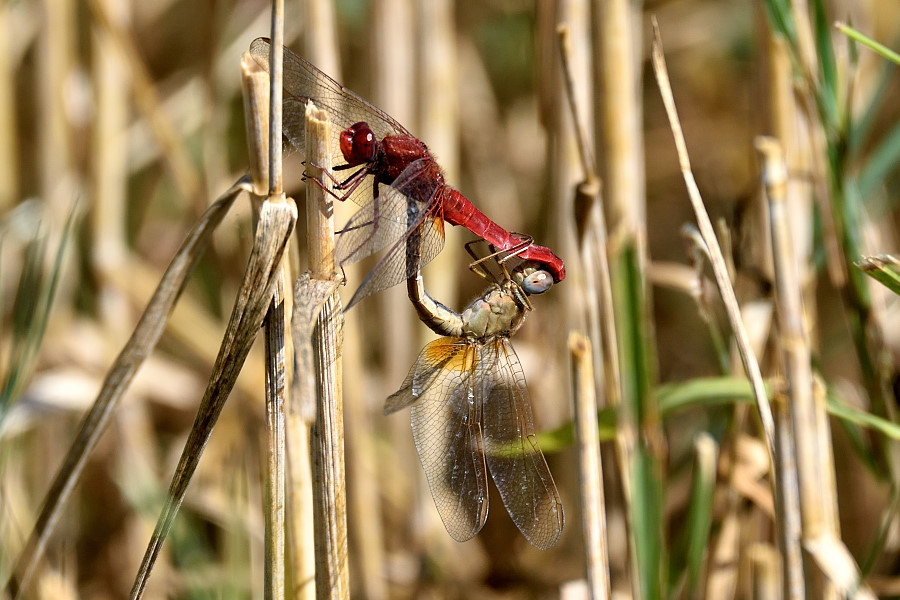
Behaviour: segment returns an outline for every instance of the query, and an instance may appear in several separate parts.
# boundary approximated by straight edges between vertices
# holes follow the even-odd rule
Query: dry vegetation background
[[[248,168],[238,64],[253,38],[268,34],[269,4],[255,0],[122,2],[114,0],[7,0],[0,5],[0,375],[7,383],[0,407],[0,581],[6,580],[78,423],[184,235],[203,210]],[[569,278],[536,302],[536,310],[513,341],[525,368],[538,425],[566,510],[567,526],[557,547],[541,554],[526,544],[494,495],[489,523],[474,540],[461,545],[448,538],[434,509],[411,442],[407,415],[381,416],[382,402],[397,388],[429,334],[416,320],[402,289],[374,296],[347,315],[344,372],[348,427],[349,548],[354,598],[556,598],[566,582],[585,578],[576,450],[570,440],[569,330],[584,327],[584,284],[573,225],[572,186],[581,175],[567,132],[555,28],[559,20],[570,22],[581,83],[593,78],[583,50],[600,34],[599,3],[488,0],[448,2],[311,0],[286,6],[286,43],[394,116],[431,147],[454,185],[508,230],[527,232],[566,259]],[[65,510],[28,594],[47,598],[119,598],[129,589],[210,370],[252,240],[249,202],[228,215],[203,257],[165,333],[119,408]],[[770,321],[773,298],[754,137],[773,132],[771,34],[762,3],[721,0],[650,2],[643,7],[641,51],[649,58],[649,14],[659,19],[673,87],[697,180],[713,222],[729,227],[738,297],[750,315],[764,376],[783,373]],[[658,547],[668,567],[667,590],[686,596],[683,542],[691,504],[693,439],[704,430],[722,447],[702,580],[748,598],[753,573],[775,554],[776,537],[765,450],[745,385],[717,394],[699,393],[661,421],[665,449],[655,454],[664,492]],[[251,356],[206,450],[148,593],[162,597],[262,597],[263,550],[260,482],[264,433],[262,353]],[[730,333],[708,279],[700,305],[681,226],[694,221],[652,70],[645,61],[640,111],[645,155],[646,230],[652,298],[652,386],[731,374],[743,378],[740,363],[727,357]],[[833,420],[835,483],[842,538],[881,596],[900,593],[896,512],[895,438]],[[862,48],[853,67],[846,38],[834,31],[839,88],[855,100],[847,113],[868,126],[843,166],[847,177],[869,176],[859,188],[865,212],[856,228],[865,254],[894,251],[898,182],[887,143],[900,111],[898,80],[885,61]],[[850,334],[853,317],[827,269],[827,225],[808,208],[793,230],[796,243],[814,235],[804,290],[816,369],[834,399],[889,418],[893,407],[874,402]],[[465,234],[450,230],[443,255],[424,272],[433,296],[460,309],[483,285],[466,271]],[[889,0],[829,4],[829,19],[841,18],[887,46],[899,46],[900,5]],[[611,444],[604,450],[613,587],[623,593],[631,586],[623,503]],[[898,340],[891,298],[873,286],[873,307],[886,345],[878,360],[893,374]],[[829,190],[825,152],[814,152],[806,170],[789,174],[813,190]],[[302,168],[294,156],[286,161],[286,188],[303,210]],[[709,306],[723,341],[719,346],[698,306]],[[598,84],[594,93],[581,88],[592,111],[605,101]],[[20,285],[20,275],[34,262],[45,275]],[[58,276],[52,307],[46,307],[46,288]],[[354,270],[346,294],[365,272]],[[55,265],[56,249],[65,242],[64,258]],[[353,209],[337,207],[340,224]],[[872,168],[878,150],[890,158]]]

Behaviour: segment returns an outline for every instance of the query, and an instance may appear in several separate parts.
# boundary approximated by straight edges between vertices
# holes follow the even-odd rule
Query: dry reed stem
[[[282,148],[280,142],[282,138],[283,55],[284,33],[284,0],[272,0],[271,25],[271,38],[269,62],[270,85],[269,102],[269,140],[275,141],[269,145],[269,198],[283,196]]]
[[[573,330],[569,336],[569,347],[572,363],[572,379],[576,435],[579,454],[579,482],[581,495],[582,519],[587,577],[593,600],[611,598],[610,574],[602,467],[597,417],[598,411],[590,340]]]
[[[67,213],[64,205],[70,203],[72,191],[67,185],[73,175],[72,139],[73,135],[65,104],[67,83],[71,77],[76,55],[75,24],[76,20],[74,0],[42,0],[45,28],[39,45],[39,84],[41,88],[36,98],[40,105],[37,113],[41,115],[38,121],[39,146],[41,154],[40,164],[41,194],[50,209],[46,212],[50,218]]]
[[[617,407],[621,401],[621,388],[614,309],[607,251],[607,232],[602,204],[601,185],[588,142],[587,128],[579,116],[576,85],[572,72],[571,59],[571,48],[568,25],[561,25],[557,28],[567,97],[570,112],[573,118],[574,126],[584,178],[576,187],[574,214],[578,231],[580,254],[584,279],[588,331],[592,340],[600,340],[601,344],[593,353],[594,374],[602,379],[604,394],[600,395],[601,403]],[[625,435],[620,441],[633,440],[633,436]],[[630,447],[633,442],[629,441],[625,445]]]
[[[173,523],[212,430],[269,309],[277,282],[281,276],[281,258],[297,218],[296,208],[292,202],[267,202],[263,203],[251,253],[212,374],[171,483],[165,504],[137,575],[131,593],[131,599],[142,598],[150,574]]]
[[[264,500],[266,529],[265,544],[265,599],[285,599],[285,518],[286,502],[285,498],[286,462],[285,436],[286,432],[285,417],[286,370],[285,347],[284,268],[276,279],[275,289],[265,320],[266,398],[267,443],[266,447],[267,467],[265,496]]]
[[[20,555],[7,586],[10,595],[14,598],[21,592],[42,555],[48,538],[60,514],[61,509],[79,479],[88,455],[97,443],[119,401],[131,382],[137,370],[156,345],[165,327],[167,316],[183,290],[187,278],[196,262],[210,240],[212,233],[224,217],[241,191],[248,190],[246,178],[242,178],[209,208],[191,230],[168,268],[130,338],[110,369],[94,403],[83,419],[78,433],[45,498],[43,506],[24,549]]]
[[[95,20],[110,36],[117,49],[117,54],[121,56],[127,65],[131,77],[135,102],[146,121],[153,136],[162,149],[163,160],[171,172],[174,182],[182,196],[195,203],[200,201],[201,180],[193,163],[172,123],[166,115],[147,69],[133,42],[123,30],[115,24],[100,0],[88,0],[88,5]]]
[[[756,143],[762,161],[766,194],[769,205],[779,326],[785,365],[795,454],[796,452],[803,541],[808,550],[812,544],[817,548],[829,551],[810,555],[820,562],[819,569],[806,569],[807,577],[814,573],[819,579],[806,582],[820,592],[819,597],[837,598],[848,582],[858,585],[858,570],[850,558],[853,573],[848,575],[844,558],[850,556],[838,538],[833,456],[830,444],[831,436],[823,393],[816,397],[811,362],[811,353],[802,298],[802,284],[797,271],[797,258],[792,245],[791,227],[787,213],[787,171],[781,147],[774,138],[759,137]],[[835,563],[845,568],[834,570],[835,552],[839,556]]]
[[[347,539],[341,356],[340,358],[342,309],[339,296],[335,293],[328,298],[317,320],[313,336],[315,353],[318,399],[310,443],[313,460],[313,496],[317,597],[321,599],[349,598],[349,572]],[[307,224],[311,280],[334,281],[334,240],[333,211],[331,200],[320,185],[307,184]],[[308,179],[315,179],[324,184],[326,180],[321,170],[310,166],[315,165],[329,170],[331,163],[329,115],[308,102],[306,112]]]
[[[455,34],[454,3],[450,0],[431,0],[418,4],[417,34],[414,44],[416,50],[414,55],[418,57],[418,85],[413,88],[419,101],[419,123],[416,130],[434,155],[440,158],[440,163],[448,182],[459,182],[460,164],[460,118],[469,116],[460,114],[459,99],[458,54]],[[458,297],[459,285],[458,252],[440,252],[428,266],[432,273],[441,273],[440,277],[431,277],[431,292],[435,297],[448,299]],[[464,232],[455,227],[445,227],[446,246],[450,248],[461,248]],[[423,328],[417,328],[417,332],[424,332]]]
[[[294,589],[294,597],[308,600],[315,597],[315,554],[313,529],[310,525],[313,521],[310,428],[315,420],[317,391],[316,370],[316,356],[313,344],[313,333],[324,303],[337,291],[339,280],[311,280],[308,272],[300,275],[295,285],[291,323],[291,335],[294,360],[291,399],[287,414],[289,475],[291,479],[288,488],[290,503],[289,525]]]
[[[129,112],[129,81],[125,66],[108,32],[95,27],[93,38],[93,74],[95,81],[96,104],[91,151],[91,174],[93,197],[91,216],[92,249],[90,255],[93,269],[100,282],[99,299],[100,313],[106,325],[114,327],[127,323],[127,308],[124,295],[109,279],[109,274],[123,269],[128,252],[125,233],[128,165],[127,136]],[[130,9],[127,3],[97,0],[105,4],[111,19],[123,27],[130,19]]]
[[[0,214],[5,214],[19,198],[19,138],[16,126],[16,100],[14,59],[10,46],[15,38],[12,34],[12,3],[7,2],[0,5],[0,39],[6,40],[0,50],[0,131],[4,132],[0,139]]]
[[[246,133],[249,154],[250,170],[250,178],[254,196],[261,201],[265,194],[266,186],[269,179],[269,163],[268,158],[269,150],[267,125],[269,120],[269,73],[252,56],[249,52],[244,52],[241,61],[241,81]]]
[[[692,172],[684,138],[678,117],[664,59],[658,22],[652,18],[654,37],[652,45],[653,66],[674,137],[681,170],[700,232],[709,251],[713,273],[729,319],[747,375],[752,387],[771,462],[774,466],[774,424],[758,362],[751,348],[749,338],[741,320],[740,309],[728,273],[726,264]]]
[[[777,526],[775,532],[780,553],[782,576],[782,597],[791,600],[801,600],[806,597],[806,583],[804,574],[801,541],[802,530],[796,458],[789,410],[786,397],[779,391],[773,398],[774,417],[776,428],[776,453],[777,461],[774,466],[775,491],[774,497]]]
[[[781,597],[781,589],[778,552],[772,546],[762,543],[757,543],[747,549],[746,556],[750,563],[749,572],[752,600],[769,600]]]

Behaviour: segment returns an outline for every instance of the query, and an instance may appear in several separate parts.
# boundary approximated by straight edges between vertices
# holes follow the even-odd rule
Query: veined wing
[[[312,99],[318,107],[325,109],[329,112],[333,123],[337,126],[333,132],[334,140],[333,149],[339,148],[339,131],[359,121],[366,121],[379,140],[388,135],[412,136],[408,130],[386,113],[357,94],[341,85],[301,56],[295,53],[288,48],[284,48],[283,85],[285,103],[292,102],[305,105],[307,99]],[[260,65],[269,71],[270,40],[266,38],[258,38],[251,43],[250,53]],[[299,121],[290,125],[285,122],[285,134],[301,152],[305,145],[305,126]],[[289,115],[285,110],[285,121]],[[304,110],[299,110],[301,118]]]
[[[346,311],[367,296],[398,284],[416,275],[421,268],[435,258],[442,248],[444,241],[443,220],[435,218],[439,207],[436,196],[444,190],[442,179],[434,176],[436,166],[432,160],[420,159],[410,164],[389,187],[381,184],[378,199],[358,209],[337,236],[335,253],[338,264],[356,262],[389,246],[385,254],[363,281],[347,305]]]
[[[477,347],[458,339],[445,337],[430,343],[424,348],[399,391],[387,399],[384,413],[390,413],[412,403],[411,424],[416,448],[427,478],[433,499],[447,531],[456,541],[465,541],[473,537],[484,525],[488,511],[487,477],[477,403],[472,400]]]
[[[558,540],[564,525],[563,509],[555,483],[536,439],[526,382],[520,363],[509,341],[504,338],[496,338],[483,344],[479,377],[491,383],[483,398],[482,420],[487,464],[509,514],[521,532],[532,545],[541,550],[552,547]]]

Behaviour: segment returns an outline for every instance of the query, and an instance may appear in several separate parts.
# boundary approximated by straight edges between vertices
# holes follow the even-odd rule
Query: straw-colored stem
[[[832,513],[836,507],[831,478],[833,458],[829,448],[823,452],[818,441],[821,435],[830,438],[824,403],[814,403],[811,355],[801,294],[802,284],[798,276],[797,259],[792,244],[791,228],[787,213],[787,171],[782,148],[774,138],[761,137],[755,142],[763,168],[763,177],[770,216],[770,228],[775,279],[776,303],[782,352],[785,366],[794,448],[796,457],[803,539],[831,536],[837,537],[836,518]],[[815,589],[826,590],[825,580],[807,581]],[[807,577],[814,572],[821,578],[826,575],[821,571],[806,569]],[[818,431],[824,424],[826,431]],[[828,597],[835,597],[833,590]]]
[[[678,117],[664,59],[658,24],[653,18],[654,37],[652,48],[653,66],[672,130],[679,159],[680,166],[701,235],[708,248],[712,267],[718,289],[723,301],[730,324],[735,337],[744,367],[752,387],[771,463],[774,464],[774,423],[758,362],[750,344],[749,337],[741,319],[740,310],[729,276],[724,258],[692,172],[684,138]]]
[[[94,271],[101,283],[100,296],[101,313],[109,324],[120,322],[126,308],[123,295],[107,277],[110,272],[123,269],[127,253],[125,225],[126,192],[128,169],[127,134],[129,98],[128,73],[107,30],[95,28],[93,39],[93,59],[96,96],[96,109],[92,140],[92,165],[93,198],[91,215],[93,236],[91,258]],[[97,0],[105,4],[111,18],[123,27],[129,18],[129,4]]]
[[[19,137],[15,127],[16,111],[16,97],[14,60],[11,46],[16,38],[12,34],[12,3],[3,3],[0,7],[0,39],[6,40],[0,48],[0,131],[5,132],[0,138],[0,214],[4,214],[19,197]]]
[[[279,196],[283,193],[282,156],[280,140],[282,139],[282,103],[283,89],[282,84],[284,29],[284,0],[272,0],[271,27],[271,38],[269,64],[270,70],[270,101],[269,138],[272,142],[269,146],[269,196]]]
[[[267,464],[265,500],[265,519],[266,525],[265,548],[266,561],[265,598],[277,600],[285,598],[285,467],[285,403],[286,385],[284,287],[283,274],[277,278],[273,297],[265,321],[266,393],[266,415],[268,436],[266,448]]]
[[[597,398],[591,356],[591,344],[589,339],[574,331],[569,335],[569,346],[572,362],[572,377],[576,433],[579,456],[579,476],[582,510],[582,519],[587,576],[593,600],[609,599],[611,593],[605,505],[597,414]]]
[[[335,293],[326,300],[318,319],[313,333],[318,399],[310,443],[313,463],[313,501],[316,562],[316,592],[319,599],[349,598],[349,571],[347,541],[343,416],[341,379],[340,334],[342,315],[339,296]],[[334,231],[331,201],[320,185],[311,184],[307,184],[307,213],[310,272],[311,279],[330,280],[334,279]],[[326,169],[331,166],[330,125],[327,114],[309,103],[306,110],[307,160],[309,165],[316,165]],[[316,178],[325,185],[326,179],[320,170],[310,167],[308,179]]]

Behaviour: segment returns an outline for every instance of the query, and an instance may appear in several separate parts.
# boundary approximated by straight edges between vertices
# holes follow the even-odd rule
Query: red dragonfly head
[[[345,159],[350,166],[354,166],[369,162],[375,157],[376,147],[376,139],[374,134],[369,126],[366,122],[357,122],[340,134],[340,149]]]

